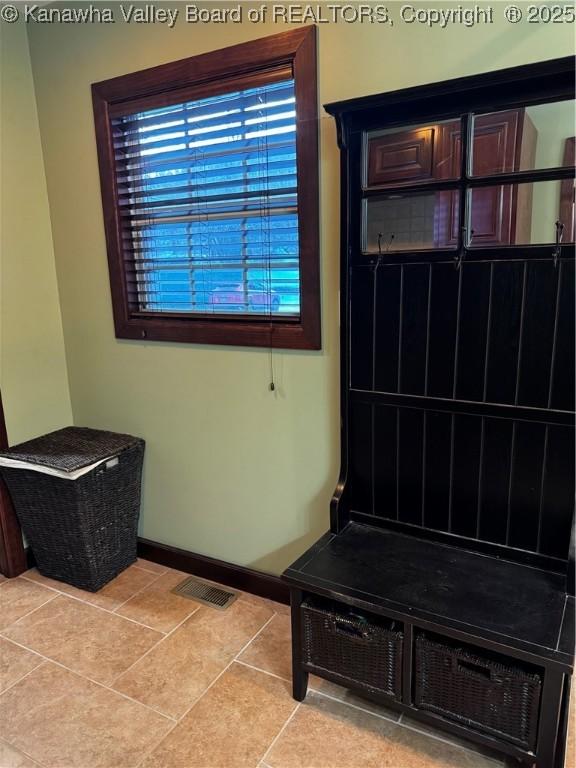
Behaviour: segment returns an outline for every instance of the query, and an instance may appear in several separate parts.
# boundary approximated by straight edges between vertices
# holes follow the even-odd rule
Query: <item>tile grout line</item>
[[[398,725],[400,721],[379,713],[372,711],[350,702],[338,698],[326,693],[313,688],[310,688],[311,692],[322,697],[364,713],[386,721],[395,725]]]
[[[382,714],[374,712],[357,705],[350,702],[339,699],[324,692],[311,688],[311,692],[336,702],[384,720],[405,730],[413,731],[425,736],[429,736],[434,739],[448,745],[485,758],[498,763],[494,758],[488,757],[472,747],[468,747],[452,741],[440,731],[434,731],[430,732],[421,730],[414,726],[404,723],[404,713],[400,713],[399,720],[394,720]]]
[[[398,725],[405,730],[408,730],[433,739],[456,749],[479,756],[497,765],[502,765],[497,758],[484,754],[470,746],[471,747],[466,746],[461,743],[457,743],[449,740],[449,738],[439,731],[424,731],[415,726],[402,722],[398,721],[397,725]]]
[[[268,675],[285,682],[290,681],[275,674],[243,662],[236,657],[232,659],[203,692],[196,698],[188,709],[178,719],[157,710],[107,685],[74,670],[59,662],[43,655],[15,641],[4,638],[23,649],[35,654],[41,659],[40,663],[0,693],[0,698],[6,693],[46,663],[51,663],[96,685],[119,695],[129,701],[142,706],[174,724],[154,747],[155,750],[178,724],[205,695],[215,684],[222,675],[235,663]],[[395,721],[387,717],[342,700],[312,688],[313,693],[341,704],[400,726],[404,729],[418,733],[450,746],[482,757],[492,762],[496,765],[501,765],[496,759],[481,753],[470,747],[455,743],[434,732],[421,731],[416,727],[402,723],[403,713],[401,713],[399,720]],[[244,646],[238,653],[239,656],[268,625],[274,617],[273,615]],[[265,759],[268,753],[300,706],[300,702],[266,752],[261,760]],[[147,652],[141,658],[162,642],[163,638]],[[143,760],[153,751],[147,752]],[[141,766],[141,761],[136,767]]]
[[[141,558],[138,558],[136,562],[133,565],[133,566],[150,573],[161,575],[163,575],[169,571],[175,569],[155,563],[152,563],[152,561],[145,561]],[[159,568],[163,568],[163,571],[159,571],[155,569],[150,569],[145,567],[138,562],[140,560],[149,563],[151,563]]]
[[[51,663],[83,679],[122,697],[127,700],[151,711],[175,724],[179,722],[174,718],[156,710],[148,705],[112,688],[108,685],[75,670],[56,660],[39,653],[38,651],[32,651],[44,661],[41,663]],[[18,684],[26,677],[34,671],[38,669],[43,664],[40,664],[17,681],[14,685]],[[25,650],[31,650],[26,646],[14,640],[9,640]],[[3,691],[0,695],[0,699],[7,692]]]
[[[238,658],[234,659],[234,661],[241,665],[251,669],[255,671],[261,672],[274,678],[282,681],[288,683],[292,682],[290,679],[269,671],[248,663]]]
[[[4,736],[1,736],[0,740],[21,753],[31,760],[34,764],[39,766],[39,768],[47,768],[47,766],[37,758],[34,757],[25,750],[19,746],[17,748],[14,743]],[[2,696],[42,666],[47,663],[43,658],[42,661],[33,669],[24,675],[12,685],[0,693],[0,701]]]
[[[122,675],[130,669],[168,637],[199,609],[200,605],[167,634],[130,619],[125,619],[138,625],[156,632],[162,635],[149,650],[126,669],[113,679],[109,686],[75,670],[56,660],[46,656],[35,650],[3,634],[5,630],[17,625],[20,621],[54,600],[59,596],[69,597],[94,608],[100,608],[82,599],[75,597],[50,586],[40,584],[32,579],[24,577],[29,582],[54,592],[53,596],[43,603],[22,616],[0,631],[0,637],[29,652],[33,653],[43,660],[35,669],[47,662],[51,662],[64,669],[80,677],[107,689],[130,701],[141,705],[175,723],[176,719],[139,701],[112,687]],[[111,611],[101,608],[106,613],[116,615]],[[157,581],[154,579],[148,586]],[[15,684],[20,683],[21,678]],[[2,691],[0,696],[6,692]],[[163,574],[159,574],[158,578]]]
[[[250,644],[268,625],[272,620],[276,614],[273,614],[258,631],[240,650],[229,662],[206,688],[192,703],[184,713],[178,718],[178,722],[184,719],[200,699],[204,697],[208,691],[212,688],[219,679],[232,665],[236,661],[238,657]]]
[[[263,763],[267,759],[268,755],[278,740],[301,706],[301,702],[297,702],[292,712],[276,736],[260,759],[259,764]],[[258,671],[264,672],[264,670],[260,670],[245,663],[240,661],[239,657],[266,628],[278,614],[274,613],[273,615],[252,639],[244,647],[237,655],[233,662],[239,663]],[[278,676],[267,672],[266,673],[285,682],[290,682]]]
[[[5,637],[6,640],[23,649],[32,653],[41,659],[40,663],[0,694],[1,695],[22,681],[27,676],[47,663],[51,663],[73,674],[113,693],[160,716],[172,725],[155,746],[147,752],[138,766],[164,741],[176,726],[191,710],[238,658],[270,623],[274,618],[280,614],[272,609],[272,615],[262,626],[243,646],[203,692],[192,703],[180,718],[176,719],[145,704],[113,688],[118,679],[180,627],[203,606],[199,605],[168,633],[162,632],[139,622],[121,616],[113,611],[101,607],[80,598],[57,589],[37,582],[23,575],[24,579],[29,583],[33,583],[54,593],[48,600],[30,611],[8,626],[11,627],[27,616],[56,599],[59,596],[68,597],[109,614],[117,615],[145,628],[158,632],[163,635],[152,647],[129,667],[125,670],[108,685],[70,668],[61,662],[46,656],[13,639]],[[140,592],[153,584],[168,571],[166,571],[137,592]],[[36,760],[31,755],[30,760]],[[136,595],[132,595],[127,602]]]
[[[501,765],[497,760],[483,754],[472,747],[468,747],[451,741],[441,733],[437,735],[421,731],[417,728],[403,723],[404,713],[400,713],[397,720],[383,714],[372,711],[350,702],[338,698],[317,689],[310,687],[310,692],[356,710],[376,717],[394,725],[402,726],[402,728],[425,735],[429,735],[436,740],[451,746],[492,761],[497,765]],[[239,657],[256,639],[272,621],[275,617],[282,615],[275,612],[266,623],[239,652],[230,664],[220,673],[219,677],[235,662],[243,666],[268,675],[289,684],[291,680],[243,661]],[[218,679],[217,677],[196,701],[200,699]],[[185,714],[181,716],[180,720],[190,711],[191,707]],[[262,759],[266,759],[267,752]],[[298,703],[297,708],[301,705]],[[295,710],[291,717],[295,714]]]
[[[27,677],[46,663],[46,659],[44,657],[40,657],[40,661],[34,668],[30,670],[6,688],[0,692],[0,698],[9,691],[21,682]],[[5,740],[5,737],[0,737]]]
[[[159,711],[142,702],[137,700],[130,697],[126,694],[96,681],[91,681],[115,694],[120,696],[126,700],[132,703],[137,704],[147,709],[157,715],[175,724],[178,722],[174,718]]]
[[[230,663],[237,660],[239,657],[251,644],[268,626],[273,620],[277,614],[274,611],[271,617],[268,619],[256,633],[251,637],[249,641],[242,646],[242,647],[234,657]]]
[[[134,768],[140,768],[141,765],[148,760],[162,744],[171,734],[179,724],[176,722],[172,724],[172,725],[163,736],[148,749],[144,751],[141,760],[134,764]]]
[[[405,722],[405,713],[401,713],[398,723],[403,728],[429,737],[453,747],[458,748],[476,755],[478,755],[499,765],[501,764],[497,759],[483,753],[471,746],[469,747],[461,743],[458,743],[451,741],[448,735],[439,730],[434,729],[430,731],[421,730],[418,726],[419,722],[414,725]]]
[[[192,703],[168,731],[151,749],[146,751],[142,758],[133,768],[139,768],[161,745],[170,735],[178,725],[190,712],[194,707],[208,692],[231,666],[236,660],[235,656],[221,671],[200,695],[196,697]],[[238,656],[245,650],[255,637],[259,635],[268,625],[272,620],[276,614],[274,613],[258,631],[242,648],[237,655]]]
[[[264,630],[277,614],[275,612],[251,639],[242,647],[238,653],[226,666],[201,694],[194,699],[193,703],[189,706],[183,714],[177,718],[173,718],[178,722],[186,716],[192,708],[226,670],[230,667],[233,662],[238,660],[238,656],[243,653],[256,637]],[[115,685],[117,681],[141,660],[156,648],[186,622],[191,616],[195,615],[200,608],[209,606],[199,605],[189,616],[184,619],[169,633],[154,646],[115,679],[112,684]]]
[[[105,685],[69,669],[62,664],[46,657],[42,657],[41,663],[27,673],[12,685],[0,694],[0,700],[3,695],[21,682],[35,671],[46,664],[52,663],[59,667],[76,675],[81,678],[97,685],[100,687],[107,689]],[[38,758],[34,757],[4,737],[1,738],[10,746],[16,749],[29,758],[41,768],[50,768]],[[123,694],[118,694],[133,703],[138,704],[148,709],[156,714],[173,723],[173,728],[177,723],[173,719],[149,707],[141,702],[134,700]],[[112,691],[115,694],[120,692]]]
[[[5,689],[0,695],[2,696],[46,663],[52,663],[100,687],[108,690],[135,704],[139,705],[153,712],[172,724],[170,728],[152,748],[148,750],[137,766],[141,765],[147,757],[153,753],[170,734],[178,724],[208,692],[235,662],[245,667],[267,674],[284,682],[290,682],[288,679],[247,663],[239,658],[245,651],[279,614],[274,611],[272,615],[238,652],[209,685],[192,703],[188,709],[178,719],[157,710],[111,687],[121,677],[177,630],[203,606],[199,605],[170,631],[165,633],[136,621],[132,622],[157,632],[163,635],[153,646],[108,685],[93,679],[68,667],[60,662],[45,656],[37,651],[7,637],[6,640],[38,657],[41,661],[31,670]],[[404,730],[416,732],[457,749],[480,756],[497,766],[503,765],[495,759],[478,752],[473,748],[452,742],[440,735],[420,730],[416,727],[405,723],[403,712],[397,721],[342,700],[318,690],[310,688],[315,694],[398,725]],[[39,584],[31,579],[25,579],[56,593],[55,595],[22,616],[6,628],[13,626],[28,616],[54,600],[59,595],[70,597],[93,607],[101,607],[53,588]],[[302,704],[298,703],[294,710],[270,745],[259,764],[268,768],[264,761],[283,732]],[[164,572],[132,596],[127,601],[156,582]],[[40,766],[43,764],[20,749],[20,751]],[[114,614],[114,611],[101,608],[104,612]],[[11,742],[5,742],[12,746]]]
[[[128,667],[114,678],[111,684],[111,686],[115,685],[119,680],[152,652],[159,647],[162,643],[168,639],[184,624],[199,611],[202,606],[198,605],[194,610],[181,621],[169,632],[165,634],[150,648],[141,656]]]
[[[250,639],[226,665],[202,693],[198,695],[182,715],[176,719],[178,723],[187,715],[196,704],[210,689],[225,672],[231,667],[233,663],[239,660],[238,658],[249,646],[266,628],[271,622],[277,614],[275,612],[265,623]],[[180,627],[186,620],[186,619],[181,622]],[[158,645],[163,641],[159,641]]]
[[[126,600],[121,603],[113,609],[109,609],[89,601],[79,596],[75,595],[53,586],[44,584],[28,577],[24,573],[20,576],[27,581],[55,592],[59,595],[73,599],[92,607],[97,608],[107,613],[114,615],[148,629],[158,632],[165,637],[169,636],[173,632],[202,606],[198,604],[198,608],[195,609],[173,628],[167,632],[156,628],[137,620],[123,615],[117,612],[121,608],[129,602],[135,597],[154,585],[160,578],[172,570],[176,572],[174,569],[167,569],[163,572],[158,574],[154,573],[155,578],[146,585],[138,590]],[[153,573],[135,564],[129,567],[134,567],[149,574]],[[161,642],[162,638],[157,642]]]
[[[29,582],[38,585],[55,593],[55,597],[60,596],[74,600],[88,606],[125,620],[147,629],[157,632],[165,636],[167,633],[131,618],[119,614],[114,611],[92,603],[80,597],[58,589],[54,587],[42,584],[26,577],[22,576],[24,578]],[[18,623],[23,616],[12,624]],[[149,586],[155,582],[150,582]]]
[[[403,723],[404,713],[400,713],[398,720],[384,714],[370,710],[348,701],[336,697],[314,688],[310,687],[310,692],[340,704],[373,716],[395,725],[402,726],[402,728],[428,736],[448,745],[481,756],[498,764],[497,760],[480,752],[471,746],[469,747],[462,744],[451,741],[448,737],[441,733],[422,731],[418,727]],[[248,663],[237,658],[236,663],[285,682],[290,683],[290,679],[281,676],[277,674]]]
[[[69,594],[51,586],[42,584],[22,574],[22,579],[55,593],[48,600],[21,617],[15,622],[9,625],[5,629],[12,627],[22,619],[60,596],[71,598],[94,608],[99,608],[106,613],[119,616],[147,629],[158,632],[162,635],[153,646],[128,667],[113,679],[109,685],[102,683],[59,662],[36,651],[21,643],[3,635],[4,630],[0,631],[0,636],[25,650],[32,652],[45,661],[51,662],[87,680],[110,690],[133,702],[137,703],[170,720],[176,722],[187,714],[190,708],[179,718],[175,718],[151,707],[138,700],[131,697],[112,687],[116,682],[142,659],[150,653],[175,632],[192,616],[202,607],[200,604],[171,630],[167,633],[158,630],[136,621],[120,615],[75,596]],[[278,614],[274,611],[273,614],[254,636],[241,648],[237,655],[241,654],[250,644]],[[169,572],[170,568],[159,575],[142,590],[154,584],[162,576]],[[221,675],[230,665],[236,657],[223,669]],[[193,701],[192,707],[206,691],[202,695]],[[211,685],[216,682],[216,678]]]
[[[47,585],[26,576],[26,572],[17,577],[56,593],[55,597],[59,595],[73,599],[92,607],[117,616],[131,622],[143,627],[160,633],[166,637],[176,630],[203,605],[200,605],[173,628],[167,632],[158,629],[142,622],[120,614],[116,612],[135,597],[156,583],[161,577],[172,571],[176,572],[175,569],[168,568],[161,573],[156,573],[145,569],[135,563],[131,566],[150,574],[154,574],[156,578],[151,581],[113,609],[109,609],[96,604],[76,595],[70,593],[51,585]],[[16,623],[29,614],[25,614],[8,626]],[[251,593],[244,593],[240,591],[238,593],[240,599],[246,594],[250,595]],[[219,582],[210,582],[223,587]],[[274,615],[281,615],[280,613],[274,610]],[[53,598],[49,598],[44,605]],[[30,613],[37,609],[32,609]]]
[[[387,721],[394,724],[400,724],[400,718],[396,720],[389,716],[375,712],[353,703],[336,697],[315,688],[310,687],[309,691],[324,698],[330,699],[335,702]],[[291,683],[291,679],[283,677],[277,674],[261,668],[237,658],[235,661],[240,664],[256,671],[263,673],[287,683]]]
[[[146,585],[137,591],[124,601],[115,607],[112,611],[113,613],[117,613],[118,610],[124,606],[134,598],[140,594],[144,591],[152,586],[163,576],[168,572],[165,572],[160,574],[156,574],[154,578]],[[151,574],[151,572],[140,568],[139,570],[142,570],[146,573]],[[139,567],[135,565],[131,567]]]
[[[302,706],[302,702],[297,702],[294,709],[281,728],[271,743],[266,751],[261,758],[260,762],[263,762],[267,760],[270,753],[286,729]]]
[[[55,593],[54,595],[50,597],[44,602],[27,612],[21,616],[15,621],[10,623],[4,627],[0,629],[0,636],[4,636],[3,634],[5,631],[19,623],[21,620],[29,616],[38,610],[54,600],[55,600],[59,593]],[[4,639],[9,639],[8,637]]]
[[[46,768],[48,767],[37,758],[33,758],[29,753],[20,747],[16,747],[4,737],[0,737],[0,745],[2,742],[4,743],[29,759],[33,764],[39,768]]]

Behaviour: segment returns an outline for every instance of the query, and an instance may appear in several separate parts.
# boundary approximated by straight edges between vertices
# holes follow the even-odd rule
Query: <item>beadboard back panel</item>
[[[351,269],[351,350],[350,385],[352,389],[568,411],[574,411],[574,261],[564,260],[555,264],[550,260],[466,262],[457,270],[452,262],[384,265],[378,267],[358,266]]]
[[[437,411],[432,408],[386,405],[353,398],[350,406],[351,508],[363,515],[425,528],[561,559],[567,559],[574,495],[574,435],[572,427],[566,425],[476,414]]]
[[[496,260],[465,263],[456,269],[453,262],[440,262],[351,267],[350,281],[349,484],[351,509],[367,520],[390,521],[565,560],[568,556],[574,494],[574,260]]]

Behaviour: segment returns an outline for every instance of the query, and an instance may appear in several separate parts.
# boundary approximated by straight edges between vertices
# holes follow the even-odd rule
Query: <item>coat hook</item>
[[[377,238],[378,254],[377,267],[383,255],[382,245],[383,233],[379,232]],[[385,249],[385,253],[388,253],[390,249],[395,238],[395,234],[391,233],[390,237]]]
[[[455,257],[455,261],[454,265],[456,270],[460,270],[465,256],[465,247],[467,236],[467,230],[466,226],[461,228],[462,236],[462,243],[460,249],[458,253]]]
[[[555,223],[555,246],[553,254],[553,262],[554,268],[556,268],[558,259],[560,255],[561,249],[561,245],[563,237],[564,231],[564,225],[559,219]]]

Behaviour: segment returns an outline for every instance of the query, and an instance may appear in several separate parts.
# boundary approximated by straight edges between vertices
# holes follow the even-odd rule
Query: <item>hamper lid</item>
[[[0,453],[0,464],[2,458],[49,468],[66,473],[71,473],[113,457],[130,447],[143,441],[141,439],[130,435],[79,427],[66,427],[12,447]]]

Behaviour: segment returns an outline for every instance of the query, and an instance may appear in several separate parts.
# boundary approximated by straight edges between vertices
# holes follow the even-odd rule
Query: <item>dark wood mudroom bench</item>
[[[319,675],[407,713],[423,721],[531,763],[537,751],[504,741],[475,727],[420,708],[415,703],[415,638],[420,632],[443,638],[449,646],[471,650],[493,661],[494,655],[540,672],[542,682],[537,742],[540,746],[538,766],[562,766],[573,660],[575,613],[575,598],[566,593],[566,579],[564,575],[443,543],[352,522],[339,534],[327,533],[283,574],[291,588],[293,638],[302,638],[302,606],[313,596],[327,601],[329,607],[345,619],[349,609],[368,617],[384,616],[402,629],[401,692],[398,696],[382,693],[341,673],[337,663],[329,669],[307,662],[300,643],[293,642],[294,697],[299,700],[305,698],[309,672]]]
[[[574,96],[574,58],[569,58],[331,104],[325,108],[335,117],[341,158],[341,471],[331,506],[330,530],[282,574],[291,591],[294,698],[304,699],[310,672],[352,689],[423,722],[498,751],[536,768],[563,768],[574,657],[575,614],[574,583],[574,386],[574,166],[548,167],[539,152],[549,141],[540,110],[563,110]]]
[[[574,599],[566,594],[565,579],[561,575],[451,546],[351,522],[340,535],[327,534],[284,573],[292,586],[395,618],[407,620],[422,627],[442,626],[443,632],[457,638],[467,638],[487,647],[507,646],[512,655],[531,660],[545,660],[559,669],[571,671],[574,618]]]

